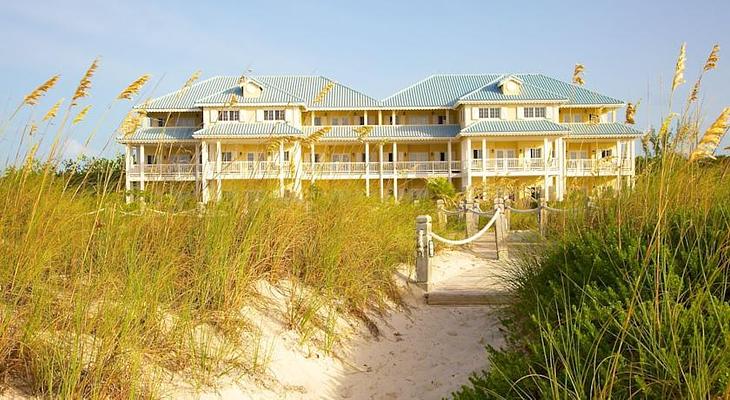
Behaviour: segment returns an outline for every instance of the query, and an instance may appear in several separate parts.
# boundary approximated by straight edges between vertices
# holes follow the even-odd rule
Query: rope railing
[[[431,231],[431,237],[441,242],[446,244],[455,246],[468,244],[478,239],[486,233],[500,216],[502,213],[494,211],[494,214],[488,223],[479,231],[472,236],[471,237],[459,240],[453,240],[445,238]]]
[[[505,209],[509,210],[512,212],[525,214],[538,212],[541,208],[539,206],[535,208],[529,209],[517,209],[510,206],[505,206]]]

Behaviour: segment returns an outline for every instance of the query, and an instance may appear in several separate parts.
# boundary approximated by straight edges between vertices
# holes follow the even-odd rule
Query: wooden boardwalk
[[[509,282],[515,267],[515,263],[528,251],[539,249],[540,244],[535,241],[534,234],[523,232],[514,232],[510,233],[509,246],[510,260],[497,260],[497,254],[494,236],[494,232],[489,232],[469,246],[454,247],[435,256],[432,260],[432,268],[433,278],[426,294],[427,303],[434,305],[465,305],[506,304],[509,300]]]

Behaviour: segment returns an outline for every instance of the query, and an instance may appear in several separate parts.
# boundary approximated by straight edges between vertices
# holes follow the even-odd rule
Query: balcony
[[[178,164],[152,164],[144,165],[144,179],[151,181],[188,181],[195,180],[197,175],[201,171],[200,166],[193,164],[187,164],[182,163]],[[141,168],[139,164],[135,164],[126,172],[132,180],[138,180],[142,179]]]
[[[500,158],[496,159],[488,159],[484,160],[478,159],[471,160],[469,168],[472,174],[478,176],[495,176],[518,175],[543,175],[546,170],[546,166],[549,173],[554,174],[558,172],[559,168],[559,164],[557,160],[553,159],[548,160],[547,165],[544,159],[506,158]]]
[[[498,159],[459,161],[451,161],[451,176],[459,176],[464,168],[468,168],[473,176],[541,176],[547,171],[550,175],[560,174],[558,161],[553,159],[546,161],[539,159],[504,158]],[[207,166],[207,179],[258,179],[277,179],[281,172],[286,179],[293,178],[296,168],[288,161],[282,169],[277,161],[231,161],[221,163],[220,175],[217,171],[217,162],[209,162]],[[326,162],[310,163],[306,162],[301,165],[301,179],[364,179],[366,175],[371,178],[378,178],[381,174],[381,162]],[[387,178],[398,177],[406,178],[449,177],[449,161],[401,161],[401,162],[382,162],[382,175]],[[616,159],[608,160],[572,159],[566,161],[565,176],[596,176],[629,175],[633,173],[630,161],[624,159],[622,164]],[[202,175],[202,166],[193,164],[153,164],[144,166],[144,181],[192,181]],[[135,164],[126,172],[131,180],[142,180],[140,165]]]
[[[570,159],[566,161],[566,176],[606,176],[622,174],[623,175],[627,175],[632,174],[631,161],[614,159],[606,160],[584,159]]]

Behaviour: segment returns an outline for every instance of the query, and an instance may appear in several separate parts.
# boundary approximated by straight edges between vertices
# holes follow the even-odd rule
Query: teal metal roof
[[[507,95],[503,94],[498,82],[493,82],[475,90],[470,93],[459,98],[459,101],[492,102],[526,101],[567,102],[568,98],[526,83],[522,83],[521,92],[517,95]]]
[[[442,139],[454,138],[458,133],[460,129],[460,125],[373,125],[371,130],[367,137],[369,139]],[[323,136],[323,140],[332,139],[357,139],[359,135],[354,129],[364,128],[361,126],[330,126],[331,130]],[[307,126],[302,129],[305,135],[307,136],[325,127],[322,126]]]
[[[179,109],[197,109],[195,104],[198,99],[204,98],[223,91],[237,84],[238,77],[223,77],[219,76],[204,80],[194,84],[185,90],[181,89],[166,95],[151,100],[143,105],[149,111]],[[143,104],[136,106],[140,108]]]
[[[238,83],[241,76],[218,76],[197,83],[184,91],[180,90],[151,100],[147,105],[149,111],[162,110],[194,109],[206,104],[225,104],[231,102],[231,95],[236,95],[237,102],[241,104],[304,104],[311,109],[349,109],[378,108],[377,100],[349,87],[322,76],[271,75],[273,76],[247,76],[262,87],[263,91],[262,96],[255,98],[245,98],[241,96],[241,92]],[[320,96],[322,92],[326,93]]]
[[[600,94],[580,86],[555,79],[542,74],[520,74],[519,76],[524,82],[555,93],[568,98],[571,105],[615,105],[619,106],[624,103],[620,100]]]
[[[302,131],[286,123],[281,122],[269,123],[264,122],[260,123],[224,122],[217,122],[206,128],[195,131],[193,135],[194,138],[219,137],[256,137],[281,136],[301,135]]]
[[[240,85],[239,87],[238,80],[234,86],[210,96],[205,97],[196,101],[196,106],[209,105],[219,105],[230,104],[233,95],[236,99],[236,103],[241,104],[267,104],[276,105],[299,104],[305,103],[304,100],[285,91],[254,79],[251,80],[263,89],[260,96],[256,97],[244,97]]]
[[[384,99],[380,103],[384,108],[393,107],[427,108],[450,107],[455,105],[459,98],[479,88],[489,84],[500,78],[502,74],[452,74],[448,75],[432,75]]]
[[[482,133],[487,134],[491,133],[498,134],[520,134],[543,133],[565,133],[570,132],[568,128],[548,120],[544,119],[536,119],[534,120],[483,120],[475,122],[461,130],[460,134],[478,134]]]
[[[322,76],[271,75],[269,76],[255,76],[254,78],[263,83],[278,88],[304,100],[308,109],[335,109],[339,108],[346,109],[371,108],[377,108],[378,104],[377,100],[347,86]],[[327,93],[316,102],[318,96],[324,89]],[[328,86],[329,90],[325,90]]]
[[[121,142],[155,142],[176,141],[193,140],[193,132],[199,128],[191,127],[151,127],[138,129],[135,133],[126,137],[118,136],[117,139]]]
[[[407,108],[454,107],[460,99],[467,100],[479,100],[483,97],[487,102],[495,95],[489,85],[498,83],[499,79],[511,75],[525,83],[523,87],[528,89],[527,97],[533,97],[536,101],[541,96],[545,96],[545,100],[553,100],[564,99],[569,105],[623,105],[622,101],[594,92],[585,88],[539,74],[442,74],[430,76],[382,100],[380,104],[384,108]],[[476,99],[467,98],[472,92],[479,93],[474,95]],[[479,88],[485,89],[481,94]]]
[[[578,136],[600,136],[623,135],[640,136],[644,134],[640,131],[623,123],[614,122],[616,123],[600,123],[596,124],[582,123],[575,123],[563,124],[570,129],[571,135]]]

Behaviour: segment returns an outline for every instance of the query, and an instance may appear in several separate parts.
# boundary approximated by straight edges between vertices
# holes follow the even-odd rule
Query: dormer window
[[[524,107],[523,110],[523,117],[526,118],[545,118],[546,116],[546,107]]]
[[[491,107],[487,108],[479,108],[478,115],[480,119],[497,119],[501,118],[501,108],[497,107]]]
[[[267,121],[284,121],[285,119],[285,110],[264,110],[264,120]]]
[[[240,115],[238,110],[219,110],[218,113],[218,121],[239,121],[239,117]]]
[[[523,84],[522,80],[513,75],[503,77],[498,83],[498,87],[502,88],[502,93],[505,95],[519,95],[520,93],[522,84]]]

